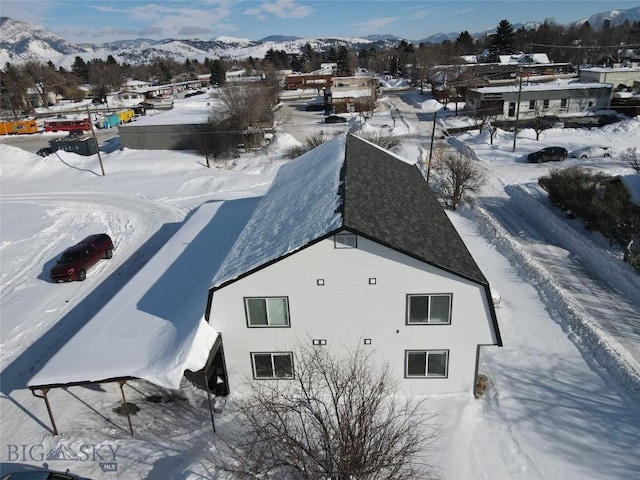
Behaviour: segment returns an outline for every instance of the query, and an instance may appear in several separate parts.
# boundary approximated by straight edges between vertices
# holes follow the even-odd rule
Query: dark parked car
[[[528,154],[528,161],[534,163],[538,163],[552,161],[562,161],[566,159],[568,155],[568,153],[566,149],[562,147],[547,147],[535,152]]]
[[[68,137],[71,138],[76,138],[80,137],[84,135],[84,131],[80,129],[69,130]]]
[[[305,111],[324,111],[326,107],[326,103],[310,103],[305,106]]]
[[[184,96],[184,98],[189,98],[194,96],[201,95],[205,93],[203,90],[198,90],[198,91],[186,93]]]
[[[43,147],[36,152],[36,154],[42,157],[45,157],[53,153],[53,149],[50,147]]]
[[[101,259],[110,259],[113,255],[114,246],[110,237],[106,234],[98,234],[88,236],[73,246],[65,250],[50,271],[50,276],[53,282],[61,282],[77,280],[81,281],[85,280],[87,270],[94,265]]]
[[[347,122],[347,118],[341,117],[337,115],[331,115],[326,117],[325,116],[324,122],[327,123],[342,123]]]
[[[1,480],[79,480],[80,477],[70,473],[68,469],[65,473],[49,470],[25,470],[4,475]]]

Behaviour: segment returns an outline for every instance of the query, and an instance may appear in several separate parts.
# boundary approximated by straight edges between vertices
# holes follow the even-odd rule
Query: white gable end
[[[474,390],[477,345],[496,343],[489,320],[489,308],[482,286],[414,259],[364,238],[357,237],[357,248],[336,248],[334,238],[330,237],[267,266],[214,292],[209,313],[209,323],[222,334],[229,387],[234,392],[241,391],[245,381],[253,378],[251,354],[257,352],[295,352],[300,342],[311,344],[313,339],[326,341],[326,345],[318,348],[355,348],[359,345],[374,350],[379,360],[388,362],[395,377],[401,381],[403,390],[409,394],[447,393]],[[450,324],[407,324],[407,295],[451,295]],[[248,325],[245,302],[246,298],[287,298],[289,325],[253,327]],[[408,351],[446,351],[448,355],[447,375],[443,378],[406,378],[405,358]]]

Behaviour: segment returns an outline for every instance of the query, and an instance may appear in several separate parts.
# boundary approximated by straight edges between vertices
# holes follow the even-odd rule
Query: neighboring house
[[[107,105],[118,108],[126,108],[136,106],[141,103],[145,101],[145,97],[144,93],[138,91],[130,90],[125,90],[116,94],[107,96]]]
[[[149,82],[132,79],[127,81],[126,80],[125,85],[126,89],[130,90],[134,90],[145,89],[151,86],[151,83]]]
[[[323,89],[328,87],[331,85],[332,73],[325,73],[323,74],[299,74],[287,75],[285,78],[285,90],[314,89],[319,92]]]
[[[480,111],[483,115],[494,115],[506,118],[516,118],[518,100],[520,102],[519,115],[524,117],[542,114],[551,115],[581,113],[609,108],[611,101],[613,88],[612,84],[596,83],[555,83],[523,84],[521,90],[517,85],[499,86],[468,89],[466,95],[467,101],[464,109],[473,115]]]
[[[200,150],[212,134],[209,118],[214,108],[222,108],[219,98],[204,98],[206,99],[186,103],[176,102],[171,110],[165,112],[160,115],[150,115],[142,117],[134,122],[123,124],[118,127],[118,133],[122,148],[146,150]],[[235,137],[236,144],[257,145],[263,145],[266,140],[265,131],[273,127],[269,124],[265,124],[256,131],[234,132],[227,134]]]
[[[362,76],[355,76],[351,77],[333,77],[331,83],[332,87],[325,89],[325,103],[332,104],[334,113],[355,112],[372,109],[371,105],[375,105],[375,101],[377,97],[377,89],[378,83],[376,77]]]
[[[57,100],[57,95],[52,91],[47,92],[45,96],[46,100],[46,105],[43,103],[42,96],[38,90],[29,86],[26,91],[24,98],[25,104],[27,107],[34,108],[39,108],[51,106],[56,104]]]
[[[243,392],[247,382],[294,378],[295,354],[301,343],[327,349],[360,348],[373,351],[379,361],[387,361],[404,392],[413,395],[467,391],[474,392],[481,346],[502,346],[490,286],[416,166],[407,163],[382,148],[347,133],[281,167],[267,194],[263,197],[219,269],[210,289],[205,319],[221,335],[223,355],[213,370],[225,376],[231,393]]]
[[[607,67],[593,67],[591,68],[585,68],[580,70],[579,79],[580,82],[591,83],[609,83],[617,87],[620,85],[624,85],[628,87],[633,87],[635,82],[640,82],[640,67],[617,67],[613,68]]]

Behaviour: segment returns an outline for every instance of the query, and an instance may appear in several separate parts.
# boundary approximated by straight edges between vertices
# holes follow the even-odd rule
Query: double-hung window
[[[290,352],[270,352],[268,353],[251,353],[251,357],[253,374],[255,379],[293,379],[293,354]]]
[[[252,297],[250,298],[245,298],[245,304],[247,319],[247,323],[249,327],[289,327],[289,318],[288,297]]]
[[[407,296],[407,324],[411,325],[416,324],[451,324],[451,318],[452,294],[411,294]]]
[[[346,234],[336,234],[334,238],[334,248],[357,248],[357,236],[353,234]]]
[[[449,350],[412,350],[405,352],[405,376],[408,378],[425,378],[429,377],[438,378],[445,378],[448,376]]]

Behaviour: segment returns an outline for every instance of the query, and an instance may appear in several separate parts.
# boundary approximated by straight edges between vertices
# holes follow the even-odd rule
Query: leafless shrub
[[[302,145],[289,148],[286,152],[286,157],[289,158],[294,159],[332,139],[335,135],[331,135],[321,132],[307,137]]]
[[[401,141],[399,137],[388,132],[370,131],[358,131],[355,135],[361,138],[377,145],[385,149],[389,150],[399,145],[400,145]]]
[[[462,154],[457,152],[454,154],[449,154],[445,155],[438,160],[435,165],[437,184],[441,195],[445,202],[451,209],[455,210],[461,202],[463,202],[469,193],[475,193],[485,184],[486,180],[485,175],[473,161]]]
[[[411,480],[435,477],[434,470],[424,459],[437,439],[437,428],[432,425],[434,416],[423,412],[423,403],[397,397],[397,383],[392,377],[388,366],[376,367],[371,354],[358,349],[343,355],[312,347],[301,349],[295,360],[295,380],[250,382],[250,395],[238,400],[232,408],[235,415],[233,425],[239,429],[222,438],[218,437],[216,465],[243,478],[326,480]]]
[[[625,162],[629,164],[636,172],[640,174],[640,153],[638,152],[636,146],[632,148],[628,148],[625,152],[620,153],[620,158]]]

